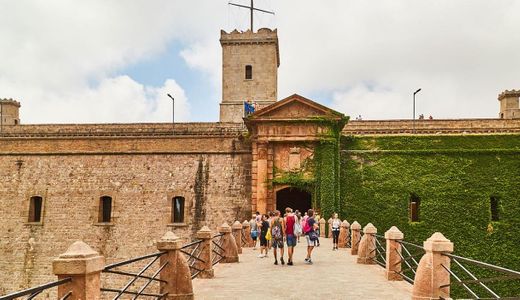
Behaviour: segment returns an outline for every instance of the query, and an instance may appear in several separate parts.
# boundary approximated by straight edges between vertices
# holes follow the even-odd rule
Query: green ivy
[[[520,135],[501,135],[475,136],[425,136],[343,137],[341,149],[341,198],[342,216],[351,222],[355,220],[364,225],[371,221],[381,234],[395,224],[405,234],[405,240],[420,244],[438,230],[455,244],[455,254],[520,271],[520,144]],[[491,284],[506,296],[518,296],[520,292],[518,280]],[[408,207],[411,193],[420,197],[419,222],[410,222]],[[499,197],[499,222],[491,222],[490,196]],[[464,296],[460,289],[454,288],[452,296]],[[486,274],[481,270],[473,270],[480,274]]]

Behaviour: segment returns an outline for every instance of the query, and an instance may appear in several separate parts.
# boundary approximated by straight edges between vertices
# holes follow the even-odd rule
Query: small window
[[[493,196],[491,196],[490,199],[491,221],[499,221],[499,200],[497,197]]]
[[[418,195],[414,193],[411,193],[410,197],[409,208],[409,217],[411,222],[418,222],[419,220],[419,213],[420,199]]]
[[[252,66],[250,65],[246,65],[245,68],[245,79],[247,80],[251,80],[252,78]]]
[[[34,196],[30,198],[29,217],[28,221],[31,222],[41,222],[42,208],[43,201],[42,197],[38,196]]]
[[[112,198],[109,196],[102,196],[100,199],[99,207],[98,222],[101,223],[107,223],[111,222],[112,202]]]
[[[184,213],[185,201],[184,197],[177,196],[177,197],[172,198],[172,223],[184,223]]]

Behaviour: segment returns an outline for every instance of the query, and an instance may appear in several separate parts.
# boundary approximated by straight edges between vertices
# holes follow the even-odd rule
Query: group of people
[[[299,241],[301,236],[304,236],[307,244],[307,255],[304,262],[308,264],[313,264],[311,255],[315,247],[319,246],[319,222],[316,221],[314,209],[310,209],[302,215],[298,210],[294,211],[287,206],[283,215],[279,210],[265,214],[255,213],[250,221],[251,237],[254,242],[254,250],[259,240],[260,245],[260,251],[259,258],[264,258],[268,256],[268,251],[272,248],[275,261],[274,265],[285,265],[284,254],[284,244],[286,244],[288,257],[287,265],[293,266],[293,260],[294,248]],[[333,238],[333,250],[337,250],[339,233],[341,222],[338,218],[337,214],[334,214],[331,223],[331,227]]]

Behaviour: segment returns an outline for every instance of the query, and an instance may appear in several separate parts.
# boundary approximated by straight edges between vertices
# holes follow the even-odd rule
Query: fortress
[[[476,159],[502,157],[492,165],[504,181],[494,184],[493,175],[486,177],[481,187],[466,186],[466,191],[479,202],[471,207],[472,216],[483,230],[475,239],[486,235],[489,210],[487,202],[494,190],[501,198],[501,220],[518,223],[518,202],[520,110],[519,104],[520,90],[505,91],[499,95],[500,107],[497,119],[417,120],[413,136],[411,120],[349,121],[345,115],[296,94],[278,101],[277,86],[280,61],[277,31],[264,28],[254,32],[221,32],[223,84],[219,123],[138,124],[61,124],[27,125],[20,121],[19,101],[1,99],[0,173],[0,294],[45,282],[52,278],[51,261],[74,241],[82,240],[105,256],[110,262],[140,255],[154,250],[154,243],[167,228],[186,238],[205,224],[214,229],[223,220],[249,219],[252,211],[264,212],[289,206],[302,210],[314,207],[326,217],[333,211],[363,221],[359,214],[363,202],[376,201],[375,195],[388,195],[387,203],[377,208],[375,202],[368,220],[382,220],[377,228],[384,228],[382,213],[395,213],[404,224],[409,224],[410,209],[419,205],[409,206],[409,193],[392,194],[387,188],[363,190],[364,200],[353,189],[366,189],[374,173],[366,173],[356,182],[346,175],[369,170],[385,164],[385,150],[409,160],[418,155],[428,156],[432,162],[441,161],[444,154],[455,161],[466,159],[469,152],[478,155]],[[422,223],[416,226],[400,225],[402,231],[413,237],[418,227],[417,239],[423,238],[421,230],[437,226],[438,212],[468,210],[458,204],[454,191],[450,191],[452,207],[430,205],[421,210]],[[256,112],[244,118],[244,100],[256,103]],[[430,200],[426,188],[421,188],[422,204]],[[467,137],[461,145],[451,141],[456,138]],[[511,250],[506,247],[495,251],[499,255]],[[464,232],[471,224],[457,229]],[[381,182],[381,178],[373,177],[374,182]],[[494,224],[498,235],[501,227]],[[503,167],[509,162],[512,168]]]

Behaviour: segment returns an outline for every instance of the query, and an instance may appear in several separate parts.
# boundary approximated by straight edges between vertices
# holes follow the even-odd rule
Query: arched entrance
[[[276,191],[276,209],[284,213],[285,208],[289,207],[294,210],[298,210],[303,213],[312,208],[312,198],[310,193],[301,189],[296,188],[292,187],[287,187]]]

